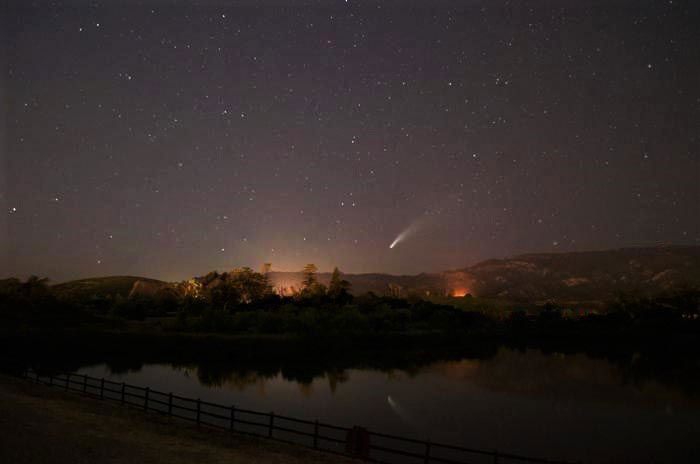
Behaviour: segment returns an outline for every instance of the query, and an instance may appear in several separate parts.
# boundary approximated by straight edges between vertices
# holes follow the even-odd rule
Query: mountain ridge
[[[613,299],[621,295],[649,296],[663,292],[688,288],[700,288],[700,246],[662,245],[653,247],[627,247],[618,249],[551,253],[528,253],[500,259],[488,259],[463,268],[415,275],[397,275],[378,273],[343,274],[343,278],[349,281],[355,294],[373,292],[377,294],[401,297],[413,295],[424,296],[463,296],[469,294],[480,297],[497,298],[515,301],[599,301]],[[182,282],[170,283],[148,278],[125,276],[108,277],[78,280],[55,285],[55,289],[83,296],[91,293],[104,294],[107,289],[123,296],[146,295],[165,290],[181,293],[189,291],[188,283],[196,282],[197,278]],[[301,288],[302,273],[291,271],[270,271],[268,276],[274,289],[280,294],[291,294]],[[327,285],[330,280],[331,272],[318,273],[318,281]]]

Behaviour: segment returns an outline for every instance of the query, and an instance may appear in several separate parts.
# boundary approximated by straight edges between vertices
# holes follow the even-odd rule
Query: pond
[[[501,347],[488,357],[434,362],[411,368],[359,367],[325,370],[307,378],[294,375],[294,367],[257,371],[249,365],[240,369],[234,365],[213,371],[204,363],[147,363],[133,368],[111,367],[107,362],[81,367],[77,372],[217,403],[344,426],[360,425],[374,431],[471,447],[547,458],[589,462],[700,462],[700,394],[682,383],[637,374],[634,355],[623,364],[584,354],[546,353],[538,349],[517,350]]]

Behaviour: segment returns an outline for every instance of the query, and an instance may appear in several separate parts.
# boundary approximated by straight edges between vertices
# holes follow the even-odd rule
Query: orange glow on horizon
[[[452,296],[455,297],[463,297],[470,293],[469,290],[470,289],[461,288],[459,289],[454,289],[452,292]]]

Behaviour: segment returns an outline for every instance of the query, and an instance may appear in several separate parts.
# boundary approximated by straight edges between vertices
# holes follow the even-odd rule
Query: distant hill
[[[382,295],[387,294],[398,294],[409,289],[416,292],[437,291],[443,294],[444,280],[440,274],[396,275],[376,273],[367,273],[365,274],[343,274],[342,278],[351,282],[351,291],[355,294],[361,294],[372,292]],[[268,276],[275,290],[281,293],[288,293],[300,289],[303,277],[301,272],[270,272]],[[326,286],[330,283],[331,273],[318,273],[318,281]]]
[[[657,294],[664,291],[689,287],[700,288],[700,247],[680,246],[660,246],[655,247],[583,252],[526,254],[504,259],[492,259],[461,269],[436,273],[429,273],[412,276],[396,276],[385,274],[347,274],[343,277],[351,283],[353,293],[359,294],[372,291],[378,294],[391,294],[403,297],[412,293],[422,295],[445,295],[462,296],[469,293],[475,296],[520,301],[600,301],[613,299],[621,294],[640,296]],[[298,288],[301,283],[301,273],[285,272],[274,272],[269,275],[273,284],[278,289]],[[330,274],[319,274],[319,280],[323,283],[329,282]]]
[[[137,282],[142,282],[160,286],[167,285],[165,282],[149,278],[130,276],[112,276],[108,277],[90,278],[66,282],[52,286],[52,290],[59,296],[78,300],[89,299],[95,297],[119,296],[128,297]]]
[[[626,248],[615,250],[583,252],[526,254],[506,259],[485,261],[463,269],[443,273],[449,287],[463,286],[478,296],[526,301],[538,301],[552,299],[569,301],[602,300],[612,299],[621,294],[642,296],[657,294],[664,291],[689,287],[700,288],[700,247],[680,246],[661,246],[644,248]]]
[[[399,276],[379,273],[357,274],[344,274],[343,278],[350,282],[352,294],[362,294],[370,291],[377,294],[404,297],[414,294],[424,296],[461,296],[468,294],[480,297],[516,301],[538,302],[553,300],[563,302],[611,300],[622,294],[633,296],[650,296],[666,291],[687,288],[700,288],[700,247],[680,246],[661,246],[642,248],[626,248],[614,250],[582,252],[525,254],[504,259],[487,260],[465,268],[441,272]],[[52,287],[58,294],[80,299],[110,295],[151,295],[167,293],[190,294],[197,291],[196,279],[179,283],[170,283],[141,277],[120,276],[77,280]],[[267,276],[277,292],[290,294],[301,287],[302,272],[270,272]],[[319,282],[328,285],[331,273],[319,273]]]

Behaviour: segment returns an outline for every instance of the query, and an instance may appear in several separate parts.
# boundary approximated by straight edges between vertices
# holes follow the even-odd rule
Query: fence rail
[[[43,374],[27,369],[21,376],[38,383],[97,398],[156,412],[202,425],[238,433],[253,435],[304,446],[323,451],[363,459],[367,461],[386,464],[420,463],[473,464],[483,463],[506,464],[511,462],[545,464],[571,464],[566,462],[470,448],[402,437],[370,431],[359,427],[350,428],[275,414],[239,408],[234,405],[224,405],[162,392],[148,388],[75,373]]]

